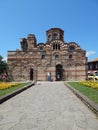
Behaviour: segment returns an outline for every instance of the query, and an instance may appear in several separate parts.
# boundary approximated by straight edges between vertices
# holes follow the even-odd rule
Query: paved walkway
[[[65,86],[63,82],[37,82],[37,84],[7,101],[0,105],[0,130],[98,130],[98,118],[92,112],[92,111],[87,108],[71,91]]]

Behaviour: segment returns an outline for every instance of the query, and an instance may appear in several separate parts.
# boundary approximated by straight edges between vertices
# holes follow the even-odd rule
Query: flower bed
[[[79,82],[79,83],[84,85],[88,87],[95,88],[93,89],[98,89],[98,82],[94,81],[83,81]]]
[[[26,86],[32,83],[30,82],[21,83],[13,82],[0,82],[0,97],[11,93]]]
[[[10,83],[5,82],[1,82],[0,85],[0,90],[2,90],[10,88],[18,85],[20,83],[8,82]]]
[[[93,81],[94,82],[90,81],[82,81],[80,82],[68,82],[68,84],[83,94],[93,101],[98,104],[98,85],[97,87],[98,83]]]

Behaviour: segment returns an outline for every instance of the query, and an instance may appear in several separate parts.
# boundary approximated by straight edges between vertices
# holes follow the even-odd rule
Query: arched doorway
[[[63,80],[63,69],[62,65],[58,64],[57,66],[56,64],[56,81],[60,81]]]
[[[33,80],[33,69],[30,69],[30,80]]]

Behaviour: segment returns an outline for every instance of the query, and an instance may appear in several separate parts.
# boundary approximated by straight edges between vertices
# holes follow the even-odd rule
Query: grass
[[[95,88],[88,87],[79,83],[80,82],[68,82],[69,86],[70,85],[79,91],[86,96],[91,100],[95,102],[96,103],[98,103],[98,89],[93,89]]]
[[[13,87],[1,90],[0,91],[0,97],[11,93],[11,92],[15,92],[14,91],[24,87],[26,85],[30,84],[30,82],[28,83],[20,83],[17,85]]]

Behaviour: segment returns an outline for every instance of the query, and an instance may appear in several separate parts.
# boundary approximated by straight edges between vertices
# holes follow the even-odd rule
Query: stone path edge
[[[24,86],[24,87],[14,91],[14,92],[11,93],[1,97],[0,100],[0,104],[1,104],[11,98],[18,94],[31,87],[33,87],[31,86],[35,84],[35,82],[32,82],[31,84]]]
[[[86,96],[81,93],[77,90],[72,87],[67,83],[64,84],[78,97],[86,106],[87,104],[88,109],[89,107],[98,117],[98,104],[97,104],[92,101]]]

